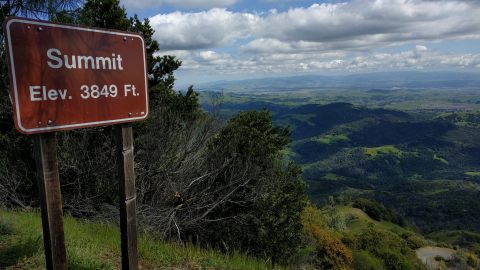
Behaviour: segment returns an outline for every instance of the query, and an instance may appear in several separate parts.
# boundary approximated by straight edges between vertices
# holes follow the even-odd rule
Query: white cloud
[[[122,0],[120,4],[124,5],[127,9],[131,9],[136,11],[146,9],[157,8],[162,6],[169,5],[177,7],[190,8],[204,8],[227,7],[235,4],[238,0]]]
[[[425,46],[421,45],[416,45],[415,48],[417,51],[425,51],[429,49]]]
[[[162,49],[192,49],[211,48],[230,45],[240,39],[249,37],[252,33],[259,20],[259,16],[248,13],[236,13],[222,9],[216,8],[208,11],[193,13],[187,13],[177,12],[166,14],[160,14],[150,18],[151,25],[156,30],[155,37],[159,42]]]
[[[480,3],[463,1],[379,0],[354,0],[350,2],[333,4],[315,4],[307,8],[296,8],[283,12],[271,12],[261,15],[253,13],[240,13],[217,8],[206,11],[190,13],[177,12],[157,15],[151,18],[152,25],[156,31],[156,36],[166,49],[184,49],[211,48],[230,45],[236,41],[251,37],[258,39],[244,49],[253,51],[266,44],[260,44],[267,42],[283,51],[288,47],[298,47],[298,42],[317,43],[309,46],[319,50],[342,49],[370,49],[408,42],[435,41],[457,38],[480,38]]]
[[[269,15],[263,19],[257,35],[263,38],[269,38],[284,41],[298,41],[323,42],[361,41],[375,46],[379,44],[421,40],[439,40],[466,37],[472,34],[479,38],[480,10],[478,2],[442,1],[434,2],[415,0],[370,0],[366,1],[354,0],[352,2],[335,4],[315,4],[307,8],[299,8],[291,9],[285,12]]]
[[[341,52],[335,53],[324,53],[320,54],[312,53],[301,53],[261,55],[247,58],[237,58],[227,54],[219,54],[212,51],[182,51],[183,53],[176,55],[182,55],[185,60],[182,70],[201,70],[206,73],[221,75],[242,74],[258,74],[303,72],[356,71],[368,71],[401,70],[436,68],[443,68],[447,69],[456,68],[467,69],[478,68],[480,65],[480,54],[475,54],[469,53],[463,54],[441,53],[430,50],[419,50],[415,49],[394,53],[375,53],[363,54],[353,57]],[[175,54],[178,52],[170,51],[165,54]]]
[[[182,70],[200,70],[217,74],[264,73],[284,73],[322,71],[447,68],[480,68],[480,55],[472,53],[450,53],[434,51],[423,44],[434,42],[445,42],[468,39],[480,40],[480,2],[474,1],[446,0],[442,1],[400,0],[353,0],[349,2],[328,4],[317,4],[304,8],[295,8],[281,12],[276,10],[259,14],[246,12],[235,12],[222,8],[216,8],[200,12],[175,12],[167,14],[159,14],[151,18],[151,23],[156,31],[155,38],[159,41],[161,50],[175,50],[167,52],[177,55],[184,61]],[[395,48],[401,45],[410,46],[411,50],[392,53],[378,52],[382,48]],[[230,53],[219,53],[226,50]]]

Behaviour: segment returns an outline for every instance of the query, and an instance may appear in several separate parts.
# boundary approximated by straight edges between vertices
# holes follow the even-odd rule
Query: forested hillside
[[[225,101],[220,108],[225,116],[238,110],[266,108],[272,112],[274,122],[291,127],[293,141],[287,153],[288,158],[301,164],[310,200],[322,208],[333,201],[337,204],[361,206],[355,203],[359,199],[366,199],[379,204],[388,214],[386,219],[403,226],[411,226],[430,239],[440,240],[465,247],[479,254],[476,235],[480,232],[480,204],[476,198],[480,195],[480,144],[477,139],[480,135],[478,112],[465,110],[459,111],[439,108],[431,111],[415,110],[384,109],[377,105],[370,107],[348,103],[310,104],[305,100],[294,102],[300,96],[287,97],[280,92],[272,91],[251,95],[246,99],[246,94],[224,94],[219,96]],[[363,101],[375,103],[374,95],[368,90]],[[208,101],[212,94],[204,92],[205,108],[210,109]],[[370,216],[385,216],[377,210],[367,211]],[[417,95],[417,91],[410,93],[405,89],[405,99]],[[318,90],[321,97],[323,90]],[[440,95],[436,99],[445,98]]]
[[[272,94],[268,103],[268,94],[259,95],[260,101],[244,101],[228,95],[222,109],[225,115],[236,110],[265,108],[272,111],[274,122],[291,126],[293,142],[288,153],[291,159],[302,164],[304,177],[309,185],[309,192],[312,200],[322,205],[326,203],[329,196],[338,195],[341,201],[350,201],[357,196],[373,198],[398,211],[426,233],[438,230],[457,229],[480,230],[479,204],[475,199],[479,192],[480,144],[477,139],[480,135],[478,112],[436,111],[421,113],[417,111],[404,111],[396,109],[371,108],[345,103],[285,105],[285,101]]]

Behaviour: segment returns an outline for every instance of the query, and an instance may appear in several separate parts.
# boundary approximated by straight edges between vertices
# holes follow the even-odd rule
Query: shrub
[[[412,249],[417,249],[421,247],[426,246],[427,244],[426,240],[422,238],[416,234],[412,232],[405,232],[407,233],[403,233],[401,236],[406,242],[408,246]]]
[[[353,269],[358,270],[381,270],[385,269],[385,267],[382,260],[379,259],[374,256],[368,252],[363,250],[354,250],[353,253]]]
[[[387,209],[384,205],[376,201],[363,198],[358,198],[353,202],[353,207],[358,208],[362,210],[369,216],[373,219],[379,221],[385,220],[403,226],[405,223],[404,219],[399,215],[391,210]]]
[[[391,232],[378,230],[372,227],[370,227],[358,236],[357,248],[367,251],[383,261],[384,264],[387,269],[397,270],[412,270],[425,269],[425,267],[417,257],[414,251],[408,246],[406,241],[401,238],[397,235]]]
[[[324,218],[320,215],[320,211],[313,207],[307,207],[302,214],[302,220],[304,228],[304,232],[308,242],[315,248],[314,257],[312,260],[312,264],[317,268],[322,269],[335,269],[340,270],[347,269],[351,269],[352,262],[353,260],[351,251],[346,247],[336,235],[324,228],[325,224]]]

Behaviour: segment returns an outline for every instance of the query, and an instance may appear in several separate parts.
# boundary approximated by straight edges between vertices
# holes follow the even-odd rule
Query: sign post
[[[94,28],[88,28],[13,17],[5,20],[3,26],[5,36],[10,79],[10,96],[12,101],[15,126],[19,132],[29,135],[34,134],[38,181],[39,186],[46,261],[47,269],[66,269],[67,265],[63,227],[63,216],[56,148],[55,132],[74,129],[110,125],[116,125],[115,132],[118,173],[119,178],[122,261],[122,269],[138,269],[136,223],[136,206],[133,141],[131,122],[144,120],[148,115],[148,100],[145,44],[142,36],[134,33]]]
[[[42,217],[43,234],[46,263],[47,269],[67,269],[66,253],[65,249],[63,223],[63,212],[61,198],[60,185],[56,152],[56,141],[54,132],[43,134],[35,135],[34,142],[34,147],[37,170],[37,178],[40,196],[40,205]]]
[[[120,193],[120,218],[121,238],[122,260],[122,269],[138,269],[137,248],[136,221],[136,213],[135,215],[136,203],[135,178],[134,169],[133,140],[133,133],[131,125],[128,124],[116,125],[114,132],[115,132],[117,167],[119,177]]]

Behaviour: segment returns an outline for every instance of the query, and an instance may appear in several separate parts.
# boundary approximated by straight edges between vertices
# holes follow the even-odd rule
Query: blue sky
[[[161,54],[174,54],[183,61],[183,67],[176,73],[179,85],[200,83],[205,81],[311,74],[337,74],[400,70],[413,70],[432,71],[437,70],[480,71],[480,1],[458,0],[362,0],[340,1],[274,0],[120,0],[131,16],[136,13],[145,18],[149,18],[156,32],[154,37],[160,42]]]

